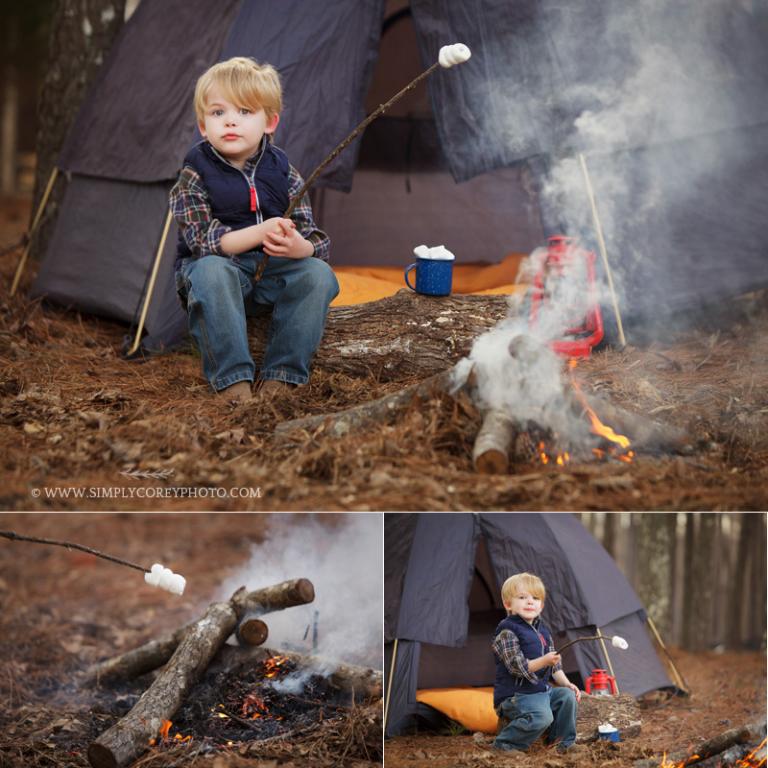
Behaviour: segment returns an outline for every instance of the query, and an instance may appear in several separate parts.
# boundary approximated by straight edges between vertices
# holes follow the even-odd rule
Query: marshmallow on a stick
[[[440,65],[445,68],[449,68],[455,65],[467,61],[471,56],[471,51],[467,45],[460,43],[444,46],[440,50],[438,60]]]
[[[146,583],[165,590],[177,595],[182,595],[184,591],[186,583],[186,579],[179,574],[175,574],[171,569],[164,567],[162,564],[154,563],[149,573],[145,573],[144,578]]]

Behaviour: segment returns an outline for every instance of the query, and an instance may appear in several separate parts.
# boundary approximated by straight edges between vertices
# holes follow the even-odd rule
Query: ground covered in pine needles
[[[201,616],[223,582],[248,560],[253,546],[262,543],[271,530],[287,530],[301,522],[292,517],[260,515],[122,515],[2,514],[0,530],[79,543],[140,564],[158,558],[189,579],[182,598],[144,585],[140,574],[85,553],[58,547],[0,539],[0,768],[87,768],[87,746],[128,712],[150,681],[148,675],[132,683],[98,687],[83,682],[85,671],[95,662],[121,654]],[[253,685],[249,674],[224,681],[212,671],[187,697],[174,718],[166,741],[159,737],[132,766],[144,768],[240,768],[371,768],[382,763],[381,700],[340,704],[324,695],[322,679],[313,679],[295,698]],[[317,523],[330,529],[344,524],[334,515],[326,515]],[[251,718],[255,707],[262,717]]]
[[[201,377],[198,357],[191,353],[178,353],[140,363],[123,360],[120,351],[127,328],[117,323],[45,305],[26,297],[35,265],[27,269],[20,292],[12,299],[8,292],[19,250],[7,252],[0,259],[0,448],[3,469],[0,508],[12,510],[219,510],[543,509],[547,510],[698,509],[721,510],[765,509],[768,503],[768,304],[764,293],[733,301],[726,320],[621,351],[606,351],[579,365],[579,376],[593,390],[634,414],[681,427],[690,439],[682,456],[638,452],[633,462],[573,460],[562,468],[533,461],[514,465],[508,475],[480,476],[472,468],[471,450],[482,418],[468,397],[437,396],[394,411],[388,421],[338,439],[321,429],[299,431],[289,440],[276,440],[275,425],[287,420],[339,411],[394,392],[414,381],[385,381],[374,371],[358,378],[316,369],[310,384],[277,401],[233,407],[211,394]],[[0,244],[14,242],[26,225],[26,207],[6,200],[0,215]]]
[[[423,733],[389,739],[385,743],[385,763],[388,768],[575,768],[593,765],[597,768],[632,768],[636,760],[655,759],[661,767],[663,755],[683,750],[690,755],[696,745],[730,729],[766,721],[766,658],[764,650],[752,652],[707,652],[691,653],[672,648],[671,654],[677,667],[690,687],[691,697],[667,697],[661,694],[650,695],[640,704],[641,728],[639,733],[616,744],[598,741],[578,746],[574,753],[562,755],[539,741],[524,755],[508,756],[491,748],[492,737],[459,732],[459,725],[452,734]]]

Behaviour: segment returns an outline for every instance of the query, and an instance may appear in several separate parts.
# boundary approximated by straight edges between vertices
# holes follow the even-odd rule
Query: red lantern
[[[605,669],[594,669],[589,677],[585,680],[585,690],[587,694],[598,695],[618,695],[615,678],[607,673]]]

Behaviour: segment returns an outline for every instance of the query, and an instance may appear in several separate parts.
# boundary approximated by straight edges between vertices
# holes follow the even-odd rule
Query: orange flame
[[[618,434],[609,426],[604,424],[587,402],[579,385],[572,372],[577,364],[577,360],[570,358],[569,363],[570,380],[576,396],[588,415],[591,425],[591,431],[595,434],[616,445],[625,452],[617,455],[618,459],[627,463],[631,463],[635,455],[633,451],[627,450],[631,443],[626,436]],[[605,452],[594,448],[592,452],[600,458],[605,457]]]
[[[163,741],[167,741],[169,737],[169,732],[172,725],[172,721],[168,720],[163,720],[162,726],[159,731],[159,735]]]
[[[258,719],[269,713],[269,709],[263,699],[254,694],[248,694],[245,698],[241,707],[242,716],[246,717],[250,716],[251,719]]]
[[[540,441],[538,445],[539,457],[542,464],[546,465],[553,461],[559,466],[561,467],[570,461],[570,456],[568,452],[564,452],[550,455],[547,451],[545,441]]]
[[[275,678],[281,670],[280,669],[288,660],[288,656],[277,655],[266,660],[264,664],[265,670],[265,678]]]
[[[753,751],[746,755],[743,759],[739,760],[736,764],[739,768],[761,768],[766,765],[766,754],[765,756],[766,739],[763,740]],[[761,751],[763,751],[762,757],[757,754]]]

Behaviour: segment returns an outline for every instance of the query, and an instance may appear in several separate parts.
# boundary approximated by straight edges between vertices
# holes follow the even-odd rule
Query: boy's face
[[[268,119],[263,109],[254,110],[237,106],[226,99],[217,87],[213,85],[208,94],[203,123],[198,126],[202,136],[207,139],[220,154],[234,164],[242,168],[246,160],[256,152],[264,135],[273,133],[279,121],[279,114]]]
[[[517,615],[529,622],[533,621],[541,613],[543,606],[543,599],[535,597],[524,589],[519,589],[512,597],[509,602],[505,601],[503,606],[512,614]]]

